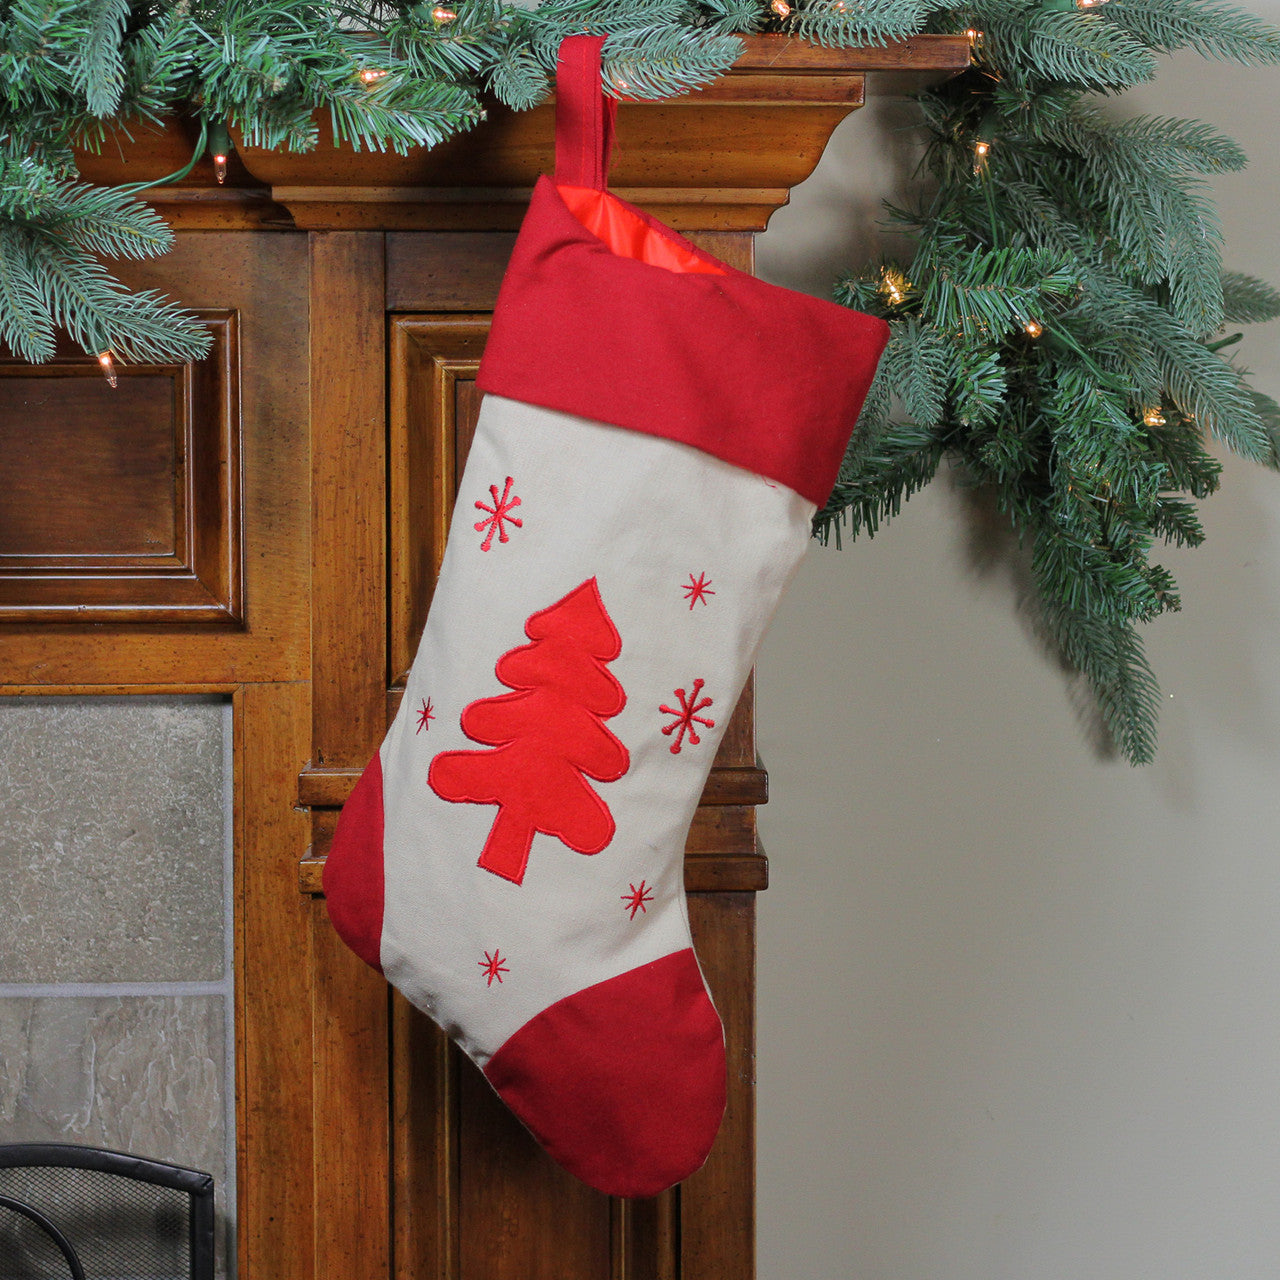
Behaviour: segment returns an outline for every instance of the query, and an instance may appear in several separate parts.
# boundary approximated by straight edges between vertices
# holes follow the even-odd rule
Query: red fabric
[[[648,220],[637,215],[633,208],[606,191],[570,186],[557,182],[557,190],[566,206],[583,226],[606,244],[613,253],[678,272],[724,275],[724,268],[706,255],[698,252],[681,239],[662,233]]]
[[[428,783],[443,800],[500,806],[477,865],[517,884],[522,883],[534,834],[540,830],[582,854],[597,854],[612,841],[616,825],[607,805],[585,779],[609,782],[622,777],[631,762],[626,748],[601,722],[621,712],[627,700],[623,688],[605,665],[620,656],[621,639],[602,602],[594,576],[552,605],[529,616],[524,629],[532,643],[508,651],[496,661],[496,678],[517,692],[473,701],[461,714],[461,727],[470,739],[496,748],[488,751],[446,751],[433,758]]]
[[[725,1106],[725,1051],[721,1022],[705,990],[693,949],[685,949],[569,996],[538,1014],[502,1045],[484,1072],[503,1100],[559,1164],[575,1176],[606,1194],[627,1197],[653,1196],[687,1177],[704,1163],[716,1135]]]
[[[825,503],[889,333],[884,321],[768,284],[717,261],[635,207],[609,198],[674,246],[717,269],[714,273],[675,271],[617,253],[576,218],[553,182],[540,178],[502,286],[478,381],[481,390],[602,422],[679,441],[790,487],[815,504]]]
[[[369,965],[381,972],[380,953],[384,906],[383,819],[383,791],[380,756],[376,753],[362,774],[342,810],[322,874],[327,910],[334,928],[349,947]]]
[[[604,96],[600,78],[600,56],[605,37],[577,36],[563,40],[558,50],[557,67],[555,132],[555,170],[557,182],[580,187],[603,189],[606,183],[614,135],[617,102]]]

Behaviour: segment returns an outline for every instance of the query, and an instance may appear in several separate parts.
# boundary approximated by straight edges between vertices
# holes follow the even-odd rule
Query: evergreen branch
[[[1224,320],[1228,323],[1260,323],[1280,318],[1280,290],[1255,277],[1235,272],[1225,272],[1222,277],[1224,304]]]
[[[1151,48],[1163,52],[1190,47],[1205,57],[1256,65],[1280,63],[1280,30],[1237,7],[1214,0],[1110,0],[1100,15]]]
[[[45,237],[32,242],[32,258],[42,286],[43,300],[53,318],[86,351],[96,353],[109,349],[130,362],[163,363],[185,363],[205,356],[211,347],[211,337],[193,316],[152,291],[132,293],[99,263],[71,252]]]
[[[882,358],[881,366],[885,385],[895,389],[906,411],[918,425],[928,428],[935,426],[941,418],[948,389],[951,382],[954,363],[949,345],[941,336],[913,316],[892,327],[892,336]]]
[[[854,444],[828,501],[814,517],[814,534],[824,546],[833,538],[837,547],[842,546],[842,532],[846,527],[854,538],[863,532],[873,537],[882,523],[899,514],[903,502],[928,484],[935,474],[943,455],[943,445],[932,433],[907,423],[895,423],[884,428],[874,441],[863,445]]]
[[[924,246],[910,273],[913,278],[924,279],[920,307],[940,329],[955,331],[972,341],[1026,327],[1051,299],[1069,297],[1079,286],[1079,279],[1068,262],[1044,251],[1011,248],[958,251],[954,245],[938,241]]]
[[[76,51],[72,67],[73,82],[84,97],[89,112],[100,118],[108,116],[118,108],[124,88],[125,78],[121,44],[130,12],[130,0],[95,0],[88,7],[85,40]]]
[[[986,57],[1009,70],[1027,73],[1032,69],[1038,78],[1072,82],[1088,88],[1107,89],[1126,88],[1153,78],[1156,64],[1150,50],[1122,28],[1093,13],[1052,11],[1007,4],[993,4],[991,16],[983,20]]]
[[[0,339],[20,358],[33,363],[41,363],[54,355],[54,320],[45,303],[37,272],[33,267],[30,238],[14,226],[0,226]]]
[[[855,47],[886,44],[889,40],[904,38],[921,30],[931,10],[936,7],[927,0],[868,0],[855,4],[840,0],[796,0],[789,15],[778,25],[788,33],[812,43],[828,47]]]

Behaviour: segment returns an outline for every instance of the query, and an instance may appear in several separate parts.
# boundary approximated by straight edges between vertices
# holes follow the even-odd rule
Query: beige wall
[[[1077,691],[1035,639],[1019,611],[1020,569],[1004,540],[942,479],[878,536],[838,552],[813,547],[780,611],[759,662],[761,740],[774,795],[760,817],[774,885],[760,900],[760,1280],[1275,1280],[1280,1270],[1280,477],[1230,459],[1220,493],[1205,504],[1206,546],[1163,556],[1182,585],[1184,610],[1145,629],[1165,696],[1158,762],[1138,771],[1095,750]],[[1252,168],[1216,183],[1227,231],[1226,264],[1280,281],[1280,72],[1221,67],[1190,56],[1163,65],[1158,83],[1126,97],[1126,109],[1206,118],[1246,145]],[[838,268],[865,255],[878,200],[902,180],[900,111],[874,107],[845,123],[816,173],[760,239],[759,264],[768,279],[819,292]],[[1280,323],[1250,332],[1243,353],[1263,389],[1280,397]],[[1280,23],[1280,0],[1255,1],[1254,10]]]

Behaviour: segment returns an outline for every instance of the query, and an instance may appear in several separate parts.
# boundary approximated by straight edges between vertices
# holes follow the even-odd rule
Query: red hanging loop
[[[604,95],[601,83],[601,51],[605,36],[569,36],[560,45],[557,62],[556,99],[555,180],[556,184],[606,190],[616,117],[616,101]]]

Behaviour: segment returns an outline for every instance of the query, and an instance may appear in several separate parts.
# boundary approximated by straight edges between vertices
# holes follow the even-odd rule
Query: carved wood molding
[[[906,93],[957,74],[970,64],[969,44],[964,36],[921,35],[875,48],[827,50],[784,35],[745,36],[743,54],[725,76],[696,92],[660,101],[622,102],[611,189],[678,229],[761,231],[793,186],[811,174],[837,124],[864,103],[864,93]],[[496,230],[517,228],[534,183],[553,163],[553,101],[518,114],[494,103],[481,126],[430,149],[415,149],[406,156],[334,145],[326,117],[319,120],[320,144],[305,154],[237,145],[225,188],[216,186],[206,160],[182,183],[154,189],[147,197],[178,226],[207,229],[293,227],[314,230]],[[135,142],[110,142],[101,156],[78,155],[81,170],[91,182],[151,180],[178,169],[189,157],[195,136],[174,121],[163,131],[134,129]]]
[[[201,312],[215,342],[207,359],[188,365],[120,365],[118,389],[109,388],[95,359],[68,356],[38,367],[0,359],[0,446],[10,466],[10,480],[0,511],[0,622],[198,623],[237,626],[243,621],[238,328],[235,311]]]

